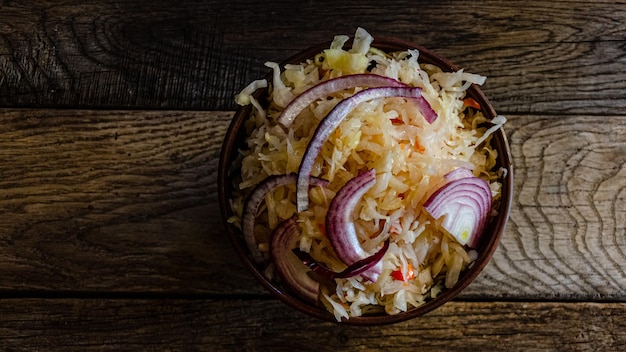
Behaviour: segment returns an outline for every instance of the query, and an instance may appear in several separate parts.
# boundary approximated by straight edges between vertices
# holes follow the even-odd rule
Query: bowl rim
[[[222,221],[237,255],[246,268],[271,295],[299,311],[325,321],[349,325],[370,326],[398,323],[421,316],[445,304],[461,293],[483,270],[492,257],[507,225],[513,200],[513,167],[509,143],[502,127],[492,135],[493,148],[498,151],[496,166],[505,168],[507,172],[502,179],[501,199],[498,210],[500,215],[491,220],[486,230],[490,236],[482,236],[479,255],[470,268],[460,274],[458,282],[451,288],[443,290],[436,298],[428,300],[424,304],[393,315],[371,315],[342,319],[340,323],[335,319],[334,315],[321,306],[314,306],[278,284],[267,279],[263,274],[263,268],[257,266],[250,255],[240,230],[227,220],[233,214],[228,200],[233,187],[229,177],[232,163],[238,154],[237,147],[243,140],[242,128],[251,109],[249,105],[237,109],[226,132],[220,155],[218,170],[218,197]],[[447,71],[458,71],[460,68],[447,59],[424,47],[402,39],[381,36],[374,38],[372,46],[386,52],[401,51],[409,49],[418,49],[420,57],[419,62],[433,64]],[[478,102],[484,115],[490,120],[497,116],[494,108],[477,84],[473,84],[466,93]],[[280,63],[280,68],[289,63],[299,63],[328,48],[332,42],[328,41],[310,47],[295,54]],[[271,81],[271,71],[264,76]],[[264,89],[256,92],[257,96],[268,90]],[[352,38],[345,45],[351,45]]]

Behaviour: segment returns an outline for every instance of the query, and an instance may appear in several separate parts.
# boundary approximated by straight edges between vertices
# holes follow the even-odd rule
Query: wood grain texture
[[[579,116],[556,116],[548,118],[529,116],[511,116],[505,129],[508,133],[515,167],[515,199],[508,228],[494,259],[478,281],[467,293],[477,296],[494,290],[503,296],[528,297],[535,296],[574,299],[623,299],[626,286],[626,241],[626,116],[583,117]]]
[[[313,44],[330,40],[336,34],[353,34],[357,26],[363,26],[376,36],[397,36],[431,48],[469,70],[489,77],[484,89],[502,113],[548,113],[625,114],[626,50],[626,2],[536,1],[531,5],[526,1],[483,1],[471,4],[455,0],[416,3],[408,0],[387,1],[384,7],[374,1],[347,2],[325,1],[290,2],[278,1],[183,1],[60,1],[27,0],[0,2],[0,105],[18,107],[78,107],[186,109],[234,109],[233,97],[241,88],[267,71],[263,64],[266,60],[282,60]]]
[[[17,299],[3,302],[0,306],[0,343],[5,351],[289,351],[458,351],[617,351],[626,348],[626,305],[622,303],[509,303],[451,302],[431,313],[407,322],[379,327],[348,327],[315,320],[285,307],[276,300],[100,300],[57,300]]]
[[[219,148],[232,113],[226,112],[38,110],[0,110],[0,267],[3,273],[0,289],[7,295],[16,290],[40,296],[53,291],[72,296],[93,294],[214,295],[265,295],[264,291],[239,263],[219,219],[216,185]],[[505,128],[511,143],[515,174],[515,198],[509,225],[491,263],[473,284],[461,296],[465,299],[513,299],[626,300],[626,273],[622,264],[626,259],[626,116],[552,116],[512,115]]]
[[[0,351],[356,351],[617,351],[626,349],[626,83],[626,1],[457,1],[375,1],[127,0],[0,0]],[[515,198],[508,227],[491,262],[458,299],[422,317],[399,324],[371,328],[343,326],[312,319],[270,297],[239,262],[221,224],[217,199],[217,167],[221,143],[234,109],[233,96],[249,82],[267,73],[264,61],[280,61],[313,44],[330,40],[334,34],[352,34],[360,25],[376,36],[395,36],[426,46],[470,71],[489,76],[483,89],[498,111],[510,118],[505,128],[511,144],[515,174]]]
[[[94,292],[100,290],[111,292],[136,292],[241,293],[239,282],[249,280],[250,276],[244,272],[223,232],[217,202],[217,166],[221,144],[231,113],[32,110],[3,110],[0,114],[0,246],[1,290]],[[261,289],[250,285],[243,291],[257,293]]]

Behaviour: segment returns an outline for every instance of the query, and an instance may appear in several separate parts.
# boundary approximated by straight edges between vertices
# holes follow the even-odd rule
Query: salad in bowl
[[[268,77],[252,82],[235,97],[240,107],[227,133],[220,161],[219,187],[222,216],[240,257],[265,287],[288,304],[322,319],[357,324],[376,324],[396,322],[425,313],[453,298],[477,276],[493,254],[507,221],[512,193],[512,172],[508,145],[502,127],[507,119],[497,114],[477,86],[484,84],[486,77],[465,71],[424,48],[395,39],[376,39],[360,27],[352,38],[338,34],[332,42],[313,47],[280,64],[267,61]]]

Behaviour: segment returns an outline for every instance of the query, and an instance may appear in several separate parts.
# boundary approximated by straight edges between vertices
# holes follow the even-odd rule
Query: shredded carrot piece
[[[480,104],[475,100],[472,98],[465,98],[463,101],[463,106],[466,107],[470,107],[475,109],[480,110],[481,108]]]
[[[414,147],[413,149],[418,152],[423,154],[425,152],[425,148],[421,145],[418,142]],[[406,148],[407,146],[407,143],[399,143],[400,148],[403,152]]]
[[[422,154],[424,154],[426,150],[424,149],[426,148],[421,145],[422,144],[417,143],[415,146],[415,150]]]

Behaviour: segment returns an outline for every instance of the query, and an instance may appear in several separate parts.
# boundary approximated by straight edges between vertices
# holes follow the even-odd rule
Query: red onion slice
[[[403,87],[377,87],[363,90],[337,104],[319,124],[315,131],[311,140],[308,144],[299,169],[297,184],[297,210],[300,212],[307,210],[309,198],[308,196],[309,180],[314,164],[315,160],[327,138],[356,106],[363,102],[379,98],[395,97],[416,98],[421,97],[421,88]]]
[[[261,205],[265,198],[266,194],[281,186],[295,183],[297,179],[297,174],[289,174],[285,175],[273,175],[268,177],[256,185],[246,200],[244,204],[242,216],[242,231],[244,239],[253,258],[256,263],[262,263],[264,260],[262,254],[258,249],[255,237],[254,228],[256,221],[256,216]],[[326,186],[328,181],[318,178],[312,178],[310,184]]]
[[[438,117],[437,113],[435,111],[432,107],[424,97],[420,96],[413,99],[424,118],[429,124],[432,124]]]
[[[283,280],[285,285],[306,299],[313,302],[317,302],[320,289],[320,284],[308,275],[308,269],[291,250],[298,246],[300,232],[294,217],[280,223],[273,233],[271,243],[271,255],[277,271],[280,276]]]
[[[441,225],[463,245],[467,244],[469,247],[473,248],[477,245],[490,213],[492,200],[490,187],[486,181],[479,177],[467,177],[459,178],[448,183],[441,187],[428,199],[424,205],[425,209],[433,218],[438,219],[443,216],[445,217]]]
[[[360,260],[348,266],[347,268],[340,272],[335,272],[319,263],[308,253],[304,252],[297,248],[293,250],[297,257],[307,266],[312,270],[329,279],[340,278],[348,278],[356,276],[368,270],[382,259],[386,253],[389,247],[389,242],[388,240],[383,243],[383,247],[376,252],[375,254]]]
[[[376,169],[370,169],[347,182],[337,193],[331,202],[326,217],[326,232],[330,243],[338,257],[342,261],[347,265],[351,265],[370,256],[361,247],[352,218],[352,215],[360,199],[376,182]],[[375,283],[382,270],[382,261],[379,261],[366,271],[362,273],[363,277]]]
[[[391,78],[374,74],[355,74],[351,75],[342,76],[319,83],[305,91],[292,100],[285,108],[278,118],[277,121],[286,128],[289,128],[299,113],[311,103],[321,98],[326,97],[335,92],[356,87],[379,87],[383,86],[392,87],[403,87],[407,85]]]
[[[444,175],[444,179],[448,182],[450,182],[461,178],[474,177],[473,172],[469,169],[464,167],[460,167]]]

